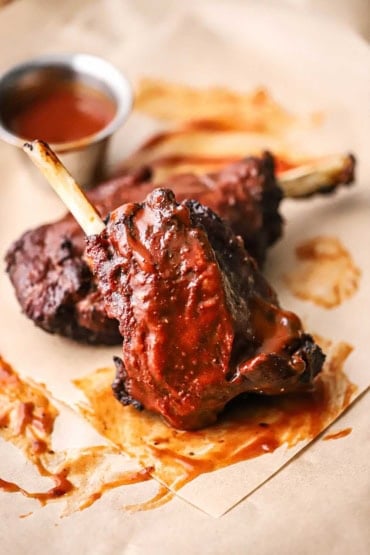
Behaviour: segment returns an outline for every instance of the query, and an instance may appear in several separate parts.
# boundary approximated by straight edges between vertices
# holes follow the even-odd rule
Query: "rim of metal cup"
[[[13,80],[14,82],[32,69],[53,68],[64,68],[72,70],[74,74],[91,77],[97,82],[103,83],[116,104],[116,112],[112,120],[103,128],[95,133],[74,141],[59,143],[51,143],[51,148],[60,153],[82,149],[87,146],[101,141],[113,134],[123,123],[130,113],[133,103],[133,92],[129,81],[125,75],[109,62],[104,59],[94,55],[82,53],[72,54],[53,54],[43,55],[23,62],[9,69],[0,76],[0,91],[7,81]],[[13,133],[4,125],[0,117],[0,138],[7,142],[21,148],[27,139]]]

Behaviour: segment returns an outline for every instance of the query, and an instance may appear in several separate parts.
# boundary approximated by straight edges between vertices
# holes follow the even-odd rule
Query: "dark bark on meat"
[[[276,181],[274,169],[274,160],[270,153],[264,153],[260,158],[254,157],[235,163],[216,173],[199,176],[190,175],[176,176],[168,181],[165,186],[174,192],[178,201],[189,199],[193,199],[210,208],[230,225],[234,233],[242,237],[247,250],[261,266],[265,260],[267,248],[277,241],[282,233],[283,221],[279,211],[279,206],[283,197],[282,192]],[[194,191],[190,196],[189,191]]]
[[[213,423],[228,401],[244,392],[274,394],[306,389],[321,369],[324,359],[322,351],[304,331],[297,315],[280,309],[275,293],[258,270],[256,263],[247,253],[242,242],[222,220],[209,209],[194,201],[177,202],[171,190],[156,189],[143,204],[126,204],[112,213],[106,229],[98,236],[88,238],[87,255],[95,275],[109,316],[118,320],[123,340],[123,352],[113,389],[118,399],[125,404],[134,403],[160,414],[175,428],[196,429]]]
[[[7,270],[23,312],[38,326],[51,333],[57,333],[77,340],[94,344],[118,344],[121,340],[117,323],[106,316],[101,298],[89,269],[83,258],[85,243],[84,234],[72,216],[68,215],[57,222],[28,231],[10,247],[6,256]],[[274,177],[273,158],[267,153],[260,158],[249,158],[233,165],[216,174],[202,176],[184,175],[175,177],[169,182],[179,199],[195,198],[210,206],[219,214],[230,222],[235,232],[241,235],[251,253],[261,262],[267,247],[281,235],[282,221],[278,211],[281,194]],[[105,183],[87,194],[103,217],[125,202],[140,201],[155,187],[150,180],[151,174],[148,168],[134,175],[121,178]]]
[[[121,339],[116,321],[108,318],[105,312],[102,299],[87,265],[83,258],[85,246],[85,236],[78,224],[70,214],[55,223],[41,226],[25,233],[11,246],[6,255],[7,270],[23,312],[38,326],[48,332],[55,333],[80,341],[95,344],[119,344]],[[105,215],[113,208],[123,203],[127,197],[126,189],[132,191],[137,187],[146,187],[151,176],[151,171],[145,168],[136,174],[111,181],[89,192],[88,196],[100,212]]]
[[[71,216],[67,216],[57,222],[28,231],[10,247],[6,257],[7,269],[23,312],[44,330],[89,343],[117,344],[121,340],[117,323],[106,316],[102,300],[90,271],[83,259],[83,254],[85,243],[84,234]],[[200,176],[189,175],[178,175],[169,180],[166,185],[174,191],[178,200],[194,199],[211,208],[231,225],[234,233],[241,236],[249,253],[262,265],[267,248],[280,237],[282,230],[282,219],[279,213],[279,205],[282,195],[275,180],[273,156],[266,153],[259,158],[251,157],[230,166],[217,173]],[[151,174],[149,169],[144,169],[135,175],[116,179],[101,185],[87,194],[103,217],[109,217],[109,212],[124,203],[142,201],[155,186],[150,180]],[[353,178],[353,164],[342,177],[344,183],[349,183]]]

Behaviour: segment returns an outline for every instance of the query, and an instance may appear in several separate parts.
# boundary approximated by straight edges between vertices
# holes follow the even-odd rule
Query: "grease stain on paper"
[[[351,255],[348,251],[336,237],[324,236],[318,236],[302,243],[296,247],[296,256],[298,260],[298,266],[284,276],[291,293],[301,299],[310,301],[328,309],[338,306],[344,301],[352,297],[358,289],[360,280],[361,272],[354,262]]]

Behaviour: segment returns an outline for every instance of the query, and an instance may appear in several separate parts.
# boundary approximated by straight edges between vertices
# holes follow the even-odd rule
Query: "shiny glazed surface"
[[[279,308],[276,295],[244,248],[242,240],[211,210],[194,201],[177,202],[171,190],[155,189],[142,204],[126,204],[111,213],[107,226],[100,236],[88,237],[86,254],[97,281],[108,316],[118,319],[123,340],[123,360],[116,359],[117,375],[113,388],[118,399],[125,404],[130,403],[139,408],[144,407],[160,414],[175,428],[194,429],[210,425],[231,399],[247,391],[265,394],[275,394],[308,388],[323,365],[324,355],[310,336],[304,333],[299,317]]]

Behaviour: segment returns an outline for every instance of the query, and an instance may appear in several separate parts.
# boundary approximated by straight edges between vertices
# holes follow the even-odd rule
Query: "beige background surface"
[[[357,227],[369,221],[369,185],[370,165],[367,156],[369,140],[369,81],[365,69],[370,63],[368,47],[352,32],[330,21],[301,16],[299,12],[269,7],[264,3],[204,2],[194,3],[104,0],[88,2],[49,2],[40,0],[14,3],[0,12],[0,70],[37,52],[82,50],[103,55],[127,71],[131,78],[147,73],[203,84],[217,83],[248,88],[264,83],[286,105],[300,111],[321,109],[327,113],[328,121],[319,137],[303,146],[318,152],[350,147],[358,154],[360,161],[358,189],[352,192],[350,203],[342,194],[333,204],[328,218],[320,200],[304,209],[305,214],[288,204],[285,209],[289,222],[286,239],[270,254],[270,272],[277,283],[287,250],[302,231],[301,221],[316,232],[322,224],[326,231],[334,226],[339,234],[350,227],[339,225],[338,215],[350,210],[357,231],[353,235],[345,233],[343,239],[359,261],[368,259],[365,228]],[[154,484],[148,483],[112,492],[88,510],[60,521],[58,506],[48,506],[22,521],[17,516],[35,508],[29,501],[16,495],[0,495],[0,546],[4,553],[158,553],[271,553],[367,553],[370,547],[369,530],[369,441],[368,422],[369,396],[355,404],[333,428],[354,427],[351,435],[337,442],[317,441],[267,483],[221,519],[215,520],[179,499],[155,511],[130,515],[120,509],[123,504],[144,498]],[[2,288],[0,322],[3,333],[0,350],[24,373],[46,382],[51,359],[58,378],[55,387],[61,396],[72,396],[73,392],[68,380],[76,371],[74,354],[62,339],[46,336],[20,316],[9,286]],[[0,145],[0,242],[5,246],[23,230],[64,211],[56,199],[34,184],[13,149]],[[285,301],[297,307],[310,325],[332,337],[357,342],[354,361],[367,368],[368,326],[365,309],[370,300],[365,287],[353,306],[341,307],[338,312],[314,312],[305,303],[297,303],[282,291]],[[132,119],[114,140],[111,159],[118,159],[133,148],[147,126]],[[0,444],[0,473],[13,472],[12,476],[24,479],[30,471],[12,447]],[[104,363],[110,351],[85,349],[83,355],[87,371]],[[321,215],[321,223],[316,224],[313,218],[316,211]],[[362,283],[370,284],[368,270]]]

